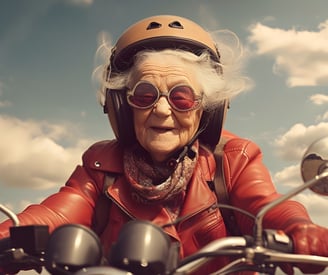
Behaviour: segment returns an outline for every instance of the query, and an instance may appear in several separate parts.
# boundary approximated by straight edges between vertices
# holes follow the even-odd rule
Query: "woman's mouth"
[[[173,128],[159,127],[151,127],[152,130],[158,133],[166,133],[173,130]]]

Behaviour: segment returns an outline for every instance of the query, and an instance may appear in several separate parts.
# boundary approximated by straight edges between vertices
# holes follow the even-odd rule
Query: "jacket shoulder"
[[[107,172],[118,173],[122,173],[123,169],[123,149],[119,143],[115,140],[105,140],[97,142],[89,147],[84,153],[82,157],[83,166],[96,170]]]
[[[247,181],[256,176],[259,176],[258,173],[262,174],[262,176],[268,174],[267,169],[264,165],[262,161],[262,153],[260,148],[257,144],[250,140],[237,136],[230,133],[224,137],[229,137],[224,147],[224,154],[223,158],[224,166],[224,172],[226,175],[226,179],[229,179],[227,184],[229,189],[231,188],[231,184],[241,177],[241,175],[247,175],[247,179],[244,180]]]
[[[257,155],[262,154],[262,153],[258,145],[252,141],[248,139],[240,137],[232,133],[225,130],[224,130],[222,134],[222,138],[225,142],[224,149],[225,154],[238,154],[246,156],[248,158],[250,158]]]

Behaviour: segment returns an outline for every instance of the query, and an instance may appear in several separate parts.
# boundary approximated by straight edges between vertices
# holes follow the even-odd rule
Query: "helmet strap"
[[[191,159],[193,159],[196,157],[196,153],[193,149],[192,147],[195,142],[200,134],[205,130],[206,126],[202,126],[204,127],[199,128],[191,140],[180,150],[172,155],[167,162],[167,166],[171,168],[172,170],[176,169],[177,165],[182,161],[183,161],[184,157],[187,156]]]

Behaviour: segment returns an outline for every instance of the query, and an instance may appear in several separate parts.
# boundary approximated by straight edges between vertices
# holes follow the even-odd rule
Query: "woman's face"
[[[167,159],[171,153],[187,144],[197,131],[202,113],[202,108],[184,112],[174,110],[167,101],[167,97],[162,96],[153,107],[146,109],[139,109],[133,108],[134,126],[137,139],[143,148],[147,150],[155,161],[163,161]],[[149,57],[141,62],[136,68],[129,87],[133,87],[138,82],[142,80],[150,82],[162,92],[166,92],[178,84],[183,84],[191,86],[197,95],[201,95],[200,86],[196,81],[195,73],[189,66],[174,56],[169,56],[164,58],[156,57]]]

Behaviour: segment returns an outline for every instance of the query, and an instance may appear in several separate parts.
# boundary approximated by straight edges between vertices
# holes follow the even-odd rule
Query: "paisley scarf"
[[[191,178],[197,161],[198,153],[198,142],[195,142],[191,149],[196,153],[195,157],[191,158],[186,155],[177,165],[174,169],[168,166],[166,162],[162,163],[154,163],[147,152],[139,145],[124,151],[124,169],[125,175],[131,187],[133,198],[143,203],[147,204],[162,203],[167,206],[172,205],[175,209],[177,204],[180,205],[186,189],[187,185]]]

